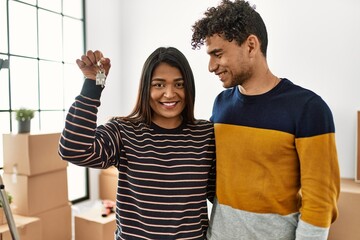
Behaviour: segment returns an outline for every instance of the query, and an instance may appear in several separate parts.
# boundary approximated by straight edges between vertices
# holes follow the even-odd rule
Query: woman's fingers
[[[85,77],[92,79],[95,79],[95,77],[98,71],[105,71],[105,75],[107,76],[109,72],[111,66],[109,58],[104,58],[102,52],[98,50],[92,51],[93,50],[88,50],[85,55],[82,55],[79,60],[78,58],[76,61],[77,64],[80,69],[83,73]]]

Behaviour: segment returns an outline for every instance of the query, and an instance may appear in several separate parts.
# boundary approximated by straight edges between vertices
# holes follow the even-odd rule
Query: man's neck
[[[238,86],[240,92],[245,95],[260,95],[269,91],[275,87],[280,81],[280,79],[274,75],[269,71],[267,71],[266,74],[261,75],[256,77],[256,76],[251,78],[243,84]]]

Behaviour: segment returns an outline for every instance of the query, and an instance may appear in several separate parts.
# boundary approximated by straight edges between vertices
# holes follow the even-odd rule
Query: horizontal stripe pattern
[[[113,119],[103,125],[96,127],[96,115],[100,102],[95,98],[79,95],[69,110],[59,146],[59,154],[65,160],[80,166],[96,168],[107,168],[114,165],[119,171],[116,208],[117,222],[116,239],[204,239],[208,225],[207,198],[212,199],[214,195],[215,183],[215,149],[213,125],[207,121],[198,121],[194,124],[185,124],[175,129],[163,129],[155,125],[148,126],[142,123],[134,123],[118,119]]]

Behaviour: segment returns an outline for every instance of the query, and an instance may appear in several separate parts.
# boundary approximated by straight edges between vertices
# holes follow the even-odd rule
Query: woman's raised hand
[[[104,57],[101,51],[97,50],[96,51],[88,50],[85,55],[81,55],[81,59],[77,59],[76,62],[79,68],[82,72],[85,77],[94,80],[96,79],[96,76],[99,71],[105,71],[105,74],[107,77],[111,66],[110,59]]]

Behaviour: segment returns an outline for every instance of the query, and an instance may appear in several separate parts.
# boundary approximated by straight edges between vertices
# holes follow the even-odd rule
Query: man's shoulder
[[[318,94],[317,94],[312,90],[303,86],[293,83],[293,82],[286,78],[283,78],[282,80],[286,90],[290,90],[296,93],[298,93],[302,95],[314,96],[318,96]]]
[[[292,101],[308,102],[309,100],[313,100],[323,102],[323,101],[320,95],[319,95],[314,91],[306,87],[295,84],[289,80],[285,78],[286,79],[282,79],[283,83],[284,89],[283,93],[286,93],[285,97],[286,96],[292,99]]]

